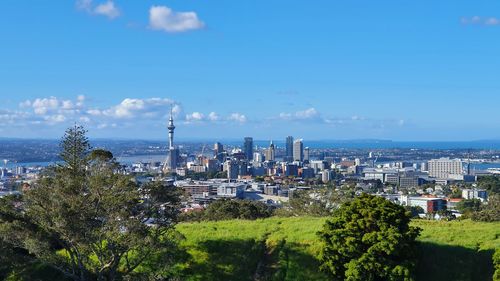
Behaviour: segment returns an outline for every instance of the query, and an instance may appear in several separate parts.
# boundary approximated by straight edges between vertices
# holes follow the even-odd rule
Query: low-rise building
[[[237,183],[223,183],[217,187],[217,197],[226,198],[238,198],[243,199],[246,186],[245,184]]]
[[[462,198],[467,199],[479,199],[482,201],[487,200],[488,197],[487,192],[486,190],[480,189],[465,189],[463,190],[462,191]]]
[[[401,201],[404,206],[413,206],[417,207],[417,206],[422,208],[426,214],[429,213],[434,213],[441,210],[446,210],[447,206],[447,202],[445,199],[441,198],[418,197],[403,196],[402,196],[400,201]]]

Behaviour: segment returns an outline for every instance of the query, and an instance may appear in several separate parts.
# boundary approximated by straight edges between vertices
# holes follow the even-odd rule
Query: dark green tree
[[[76,280],[110,280],[139,279],[166,274],[167,261],[154,268],[136,270],[141,266],[151,263],[151,259],[161,257],[166,259],[175,247],[173,236],[173,227],[177,219],[180,194],[178,190],[159,181],[138,187],[131,177],[116,172],[119,165],[115,162],[111,153],[103,150],[91,151],[85,130],[78,125],[67,130],[61,142],[63,164],[50,168],[31,190],[27,191],[17,206],[22,217],[8,221],[3,219],[0,233],[0,237],[19,248],[24,249],[41,261],[64,273],[67,277]]]
[[[412,218],[418,218],[420,214],[424,214],[425,212],[423,208],[419,206],[405,206],[405,210],[411,214]]]
[[[415,265],[415,256],[416,244],[415,240],[419,234],[420,229],[409,226],[410,216],[403,207],[390,202],[384,198],[371,195],[364,194],[346,203],[339,209],[335,211],[333,215],[325,224],[323,230],[319,234],[323,247],[320,254],[321,268],[332,276],[333,280],[368,281],[397,280],[412,280],[412,270]]]
[[[272,209],[262,202],[257,201],[243,200],[239,200],[221,199],[223,200],[218,200],[210,204],[201,217],[202,219],[207,220],[215,220],[213,221],[222,220],[237,219],[252,220],[270,217],[272,214]]]
[[[485,189],[487,190],[489,195],[495,194],[499,194],[500,192],[500,177],[498,176],[493,175],[491,176],[487,176],[479,177],[478,180],[478,184],[479,188]]]
[[[456,209],[463,214],[470,215],[468,214],[479,211],[481,208],[481,201],[478,199],[466,199],[461,201],[456,205]]]

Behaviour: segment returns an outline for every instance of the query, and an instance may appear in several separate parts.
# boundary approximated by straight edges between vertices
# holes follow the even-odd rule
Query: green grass
[[[315,234],[323,227],[325,219],[308,217],[292,218],[273,218],[254,221],[243,221],[239,220],[180,224],[177,228],[186,238],[182,245],[192,257],[182,265],[183,279],[190,280],[328,280],[327,276],[318,271],[318,262],[316,258],[321,246]],[[469,221],[441,222],[416,220],[411,223],[421,228],[419,263],[417,270],[417,280],[479,280],[492,280],[493,270],[492,260],[493,250],[500,247],[500,223],[481,223]]]
[[[309,217],[289,218],[272,217],[268,219],[249,221],[236,220],[216,222],[184,223],[177,226],[177,230],[186,237],[181,243],[181,248],[188,253],[180,254],[180,259],[172,268],[172,274],[179,280],[201,280],[205,281],[216,280],[274,280],[278,281],[291,280],[329,280],[325,274],[320,272],[317,257],[321,247],[316,234],[322,227],[326,219]],[[494,249],[500,248],[500,223],[484,223],[468,221],[439,222],[434,221],[414,220],[411,225],[423,228],[419,240],[419,262],[415,272],[417,280],[434,281],[491,281],[493,274],[492,258]],[[62,280],[62,276],[52,269],[39,263],[35,263],[18,272],[12,272],[6,280]]]

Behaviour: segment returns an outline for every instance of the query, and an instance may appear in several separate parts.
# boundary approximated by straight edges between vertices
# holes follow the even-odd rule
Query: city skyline
[[[3,66],[0,70],[0,137],[43,138],[58,138],[63,130],[76,122],[85,126],[92,138],[149,139],[166,139],[168,116],[173,105],[177,139],[240,139],[250,135],[256,140],[281,140],[290,135],[310,140],[382,139],[402,141],[500,140],[500,127],[496,105],[500,100],[500,83],[495,74],[499,62],[500,4],[493,1],[468,3],[459,1],[404,3],[393,1],[383,3],[335,3],[320,1],[313,4],[299,1],[257,1],[245,5],[224,1],[210,4],[193,1],[84,1],[40,3],[5,2],[0,4],[0,23],[11,28],[0,29],[3,44],[0,59]],[[21,12],[25,20],[18,21]]]

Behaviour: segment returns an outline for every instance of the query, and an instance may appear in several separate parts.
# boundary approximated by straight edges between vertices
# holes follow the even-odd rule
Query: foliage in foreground
[[[177,246],[172,234],[178,211],[179,195],[176,189],[157,182],[139,187],[130,177],[117,173],[118,165],[114,160],[110,152],[100,150],[90,151],[90,146],[82,127],[76,126],[67,131],[61,143],[63,164],[52,168],[22,197],[5,202],[6,206],[0,210],[0,239],[12,248],[25,250],[38,261],[64,274],[67,278],[75,280],[113,280],[155,278],[165,275],[171,262],[172,250]],[[155,263],[147,268],[152,270],[145,270],[145,264]],[[153,222],[155,227],[147,226]]]
[[[206,281],[217,280],[239,280],[243,281],[260,280],[293,281],[311,280],[326,281],[332,278],[319,270],[319,255],[321,244],[316,233],[321,230],[327,218],[309,217],[294,217],[288,218],[272,217],[267,219],[217,221],[177,224],[176,229],[186,238],[180,242],[180,248],[187,251],[189,255],[176,260],[176,264],[172,267],[173,273],[171,280]],[[445,222],[441,221],[413,220],[410,225],[423,229],[418,239],[420,252],[416,276],[416,280],[435,281],[491,281],[493,274],[492,258],[494,249],[500,249],[500,223],[487,223],[468,220]],[[28,267],[23,268],[22,272],[9,280],[40,280],[49,281],[62,279],[53,275],[42,267],[32,266],[28,262]],[[5,277],[0,270],[0,280]]]
[[[493,280],[500,280],[500,248],[497,248],[494,254],[493,261],[495,269],[495,274],[494,272]]]
[[[193,223],[181,223],[175,228],[187,238],[180,244],[189,252],[191,258],[182,265],[180,280],[262,280],[291,281],[313,280],[326,281],[332,278],[319,270],[320,262],[318,258],[322,245],[316,233],[322,229],[327,218],[309,217],[294,217],[288,218],[272,217],[267,219],[251,221],[239,220]],[[416,280],[435,281],[491,281],[493,274],[492,258],[494,249],[500,248],[500,223],[485,223],[468,220],[447,222],[441,221],[414,220],[409,224],[422,229],[418,242],[418,259],[416,271]],[[257,272],[260,279],[256,279]]]
[[[346,203],[327,220],[323,229],[319,234],[323,245],[320,256],[321,268],[331,274],[335,280],[412,280],[412,271],[415,267],[416,245],[415,241],[419,233],[420,229],[410,226],[410,216],[404,208],[378,196],[364,194],[352,201]]]

